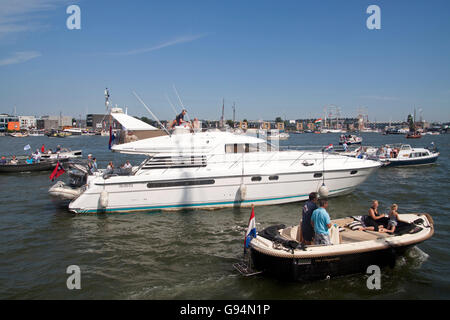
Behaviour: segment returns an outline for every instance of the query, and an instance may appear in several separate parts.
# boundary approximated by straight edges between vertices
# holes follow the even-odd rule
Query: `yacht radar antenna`
[[[173,87],[175,92],[182,107],[182,109],[186,109],[180,97],[176,88],[174,84],[173,83]],[[191,123],[191,120],[188,112],[187,114],[188,119]]]

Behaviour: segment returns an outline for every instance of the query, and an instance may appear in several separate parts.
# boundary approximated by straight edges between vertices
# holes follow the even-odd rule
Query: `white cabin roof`
[[[158,129],[140,120],[126,114],[113,112],[111,114],[113,118],[117,121],[127,130],[135,131],[144,130],[158,130]]]

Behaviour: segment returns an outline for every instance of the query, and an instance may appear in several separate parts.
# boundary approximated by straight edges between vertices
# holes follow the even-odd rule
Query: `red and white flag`
[[[248,226],[247,231],[245,237],[245,248],[249,248],[251,240],[257,236],[256,233],[256,224],[254,210],[254,206],[252,206],[251,216],[250,217]]]
[[[64,173],[65,173],[65,171],[61,164],[60,165],[59,161],[58,161],[56,166],[51,175],[50,176],[50,180],[54,181],[57,178]]]

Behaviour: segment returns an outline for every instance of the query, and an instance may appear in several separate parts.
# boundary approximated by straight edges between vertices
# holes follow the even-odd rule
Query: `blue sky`
[[[40,115],[61,113],[76,116],[104,112],[104,87],[110,88],[112,103],[128,107],[129,114],[150,116],[131,93],[134,89],[161,119],[173,118],[174,114],[166,96],[175,104],[178,100],[173,88],[174,84],[192,117],[219,119],[223,97],[226,105],[226,118],[232,118],[231,104],[236,102],[237,118],[260,119],[322,117],[324,106],[332,104],[340,107],[343,116],[355,116],[359,107],[367,108],[370,120],[384,121],[405,119],[414,108],[421,109],[425,120],[450,121],[450,2],[445,0],[417,1],[267,1],[263,0],[217,1],[116,1],[94,0],[71,1],[61,0],[0,0],[0,112],[11,113],[15,105],[18,113]],[[81,30],[68,30],[66,26],[66,7],[75,3],[81,8]],[[367,6],[375,4],[381,8],[381,30],[370,30],[366,28]]]

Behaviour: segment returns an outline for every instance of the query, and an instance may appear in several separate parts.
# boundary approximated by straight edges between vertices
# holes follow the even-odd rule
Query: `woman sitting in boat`
[[[17,165],[18,163],[18,161],[15,155],[14,154],[10,162],[11,165]]]
[[[0,161],[0,165],[6,165],[6,161],[7,163],[6,158],[7,157],[2,156]]]
[[[31,156],[27,156],[29,157],[26,159],[26,163],[29,164],[33,164],[33,160]]]
[[[373,200],[372,205],[369,209],[369,215],[363,217],[363,222],[365,226],[361,229],[364,230],[370,230],[375,231],[384,232],[384,228],[383,223],[386,219],[385,215],[383,214],[379,214],[378,212],[378,208],[379,204],[377,200]]]
[[[112,161],[110,161],[107,167],[106,172],[108,174],[112,174],[114,171],[114,165]]]

